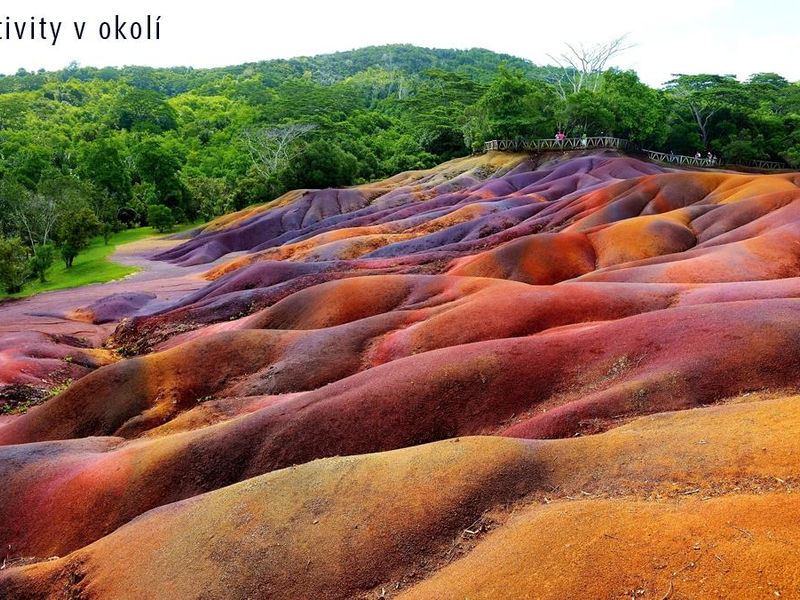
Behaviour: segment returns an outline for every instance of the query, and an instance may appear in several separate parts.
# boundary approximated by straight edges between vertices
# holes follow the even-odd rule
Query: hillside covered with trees
[[[634,72],[611,69],[590,72],[575,86],[572,68],[546,67],[485,50],[437,50],[400,45],[369,48],[308,58],[267,61],[216,69],[86,68],[73,64],[58,72],[20,72],[0,78],[0,225],[4,239],[0,246],[0,275],[7,290],[18,289],[29,276],[42,276],[58,255],[68,267],[91,237],[143,223],[168,231],[174,223],[206,219],[256,203],[269,201],[288,189],[344,186],[384,178],[404,170],[424,168],[480,149],[487,139],[525,136],[550,137],[559,129],[570,135],[614,134],[651,148],[686,154],[710,151],[730,162],[762,158],[800,164],[800,86],[774,74],[756,74],[743,83],[728,75],[678,76],[659,90],[644,85]]]

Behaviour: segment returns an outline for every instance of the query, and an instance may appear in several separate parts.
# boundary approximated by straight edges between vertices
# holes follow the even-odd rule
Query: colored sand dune
[[[557,160],[491,152],[347,190],[296,190],[268,205],[224,217],[151,256],[144,271],[128,280],[0,305],[0,399],[60,384],[43,405],[0,419],[0,542],[7,548],[6,567],[0,571],[0,596],[12,598],[577,598],[791,597],[800,592],[797,497],[800,469],[800,174],[763,175],[672,170],[608,152]]]

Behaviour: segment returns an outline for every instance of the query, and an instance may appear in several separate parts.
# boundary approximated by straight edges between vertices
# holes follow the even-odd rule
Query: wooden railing
[[[577,138],[565,138],[561,140],[550,138],[533,139],[529,138],[519,138],[512,140],[492,140],[485,143],[485,151],[495,150],[500,151],[576,150],[601,148],[620,149],[634,149],[634,145],[627,140],[620,138],[605,136]]]
[[[718,164],[719,160],[715,158],[699,157],[690,156],[667,153],[645,149],[642,149],[642,152],[646,153],[651,160],[681,165],[700,166],[712,166]]]
[[[721,161],[717,158],[697,157],[678,155],[645,149],[641,151],[646,153],[651,160],[682,165],[703,166],[713,166],[720,165]],[[787,164],[778,161],[760,160],[751,160],[733,164],[732,166],[744,166],[767,170],[780,170],[789,168]]]
[[[484,151],[526,151],[531,152],[551,150],[558,151],[568,151],[603,148],[625,150],[645,153],[652,160],[665,163],[681,165],[707,167],[720,165],[721,161],[717,158],[699,157],[673,154],[641,148],[626,139],[607,136],[597,136],[582,138],[565,138],[561,140],[550,138],[519,138],[512,140],[492,140],[485,143]],[[751,160],[739,165],[768,170],[776,170],[787,169],[788,165],[777,161],[761,160]]]
[[[787,164],[775,161],[761,160],[751,160],[745,162],[743,166],[748,166],[755,167],[760,169],[773,170],[782,170],[790,168]]]

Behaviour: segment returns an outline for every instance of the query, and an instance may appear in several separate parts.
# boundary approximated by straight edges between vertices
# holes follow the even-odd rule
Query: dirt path
[[[95,347],[115,329],[116,322],[97,325],[69,317],[69,313],[77,308],[84,307],[113,294],[130,293],[143,293],[154,294],[156,298],[144,307],[150,311],[156,303],[167,303],[203,286],[207,282],[200,276],[210,266],[182,267],[159,261],[154,261],[149,258],[157,252],[178,244],[184,240],[156,239],[150,238],[119,246],[110,259],[118,263],[139,267],[141,271],[121,280],[43,293],[20,299],[7,301],[0,304],[0,337],[7,334],[36,331],[49,334],[68,335],[86,339]]]

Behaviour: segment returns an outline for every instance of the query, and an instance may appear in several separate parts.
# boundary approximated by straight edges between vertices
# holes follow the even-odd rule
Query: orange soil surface
[[[0,307],[0,399],[60,369],[75,383],[39,407],[0,419],[0,547],[4,548],[0,598],[161,598],[409,599],[570,598],[800,598],[800,176],[676,171],[608,153],[551,160],[491,153],[349,190],[297,190],[265,206],[226,216],[141,264],[153,266],[137,279]]]

